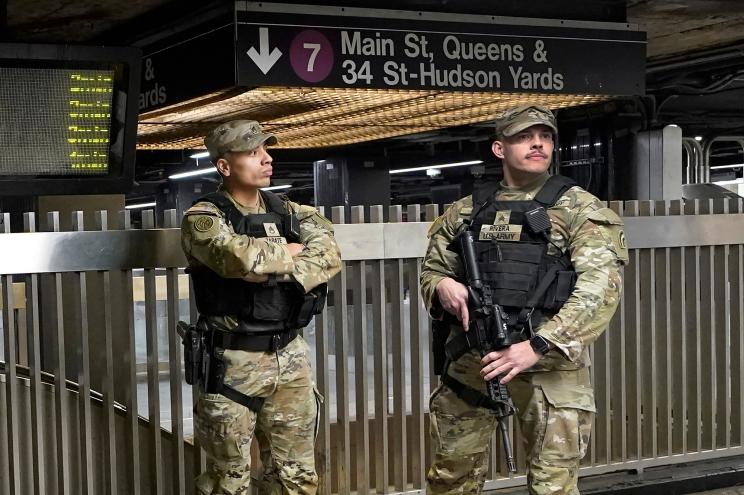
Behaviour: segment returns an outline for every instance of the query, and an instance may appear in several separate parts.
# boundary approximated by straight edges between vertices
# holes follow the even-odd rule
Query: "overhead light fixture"
[[[213,173],[217,173],[217,169],[213,167],[207,167],[202,169],[185,172],[174,174],[167,178],[176,180],[177,179],[181,179],[201,175],[209,174]]]
[[[201,152],[190,155],[190,158],[195,159],[197,159],[209,157],[209,152],[207,151],[203,152]]]
[[[447,168],[463,166],[472,165],[476,165],[484,162],[481,160],[471,160],[473,161],[468,161],[426,166],[417,167],[400,169],[394,169],[389,171],[390,174],[393,174],[426,170]]]
[[[431,169],[431,168],[426,170],[426,175],[429,177],[436,177],[441,175],[441,171],[438,169]]]
[[[708,167],[712,170],[725,169],[733,169],[740,168],[744,167],[744,164],[733,164],[729,165],[724,165],[712,166]]]
[[[138,209],[152,207],[156,206],[156,202],[149,202],[147,203],[143,203],[127,205],[126,204],[125,209]]]
[[[719,185],[740,184],[744,184],[744,179],[739,178],[741,179],[728,180],[720,181],[714,181],[711,183]]]
[[[703,136],[695,136],[694,139],[699,142],[703,140]]]
[[[279,185],[275,186],[271,186],[263,188],[261,188],[261,190],[266,191],[276,190],[287,189],[293,187],[290,185]]]

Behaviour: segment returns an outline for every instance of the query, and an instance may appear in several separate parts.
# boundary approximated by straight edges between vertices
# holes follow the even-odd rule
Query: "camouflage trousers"
[[[320,397],[315,388],[309,357],[309,349],[302,337],[297,337],[287,347],[274,353],[228,350],[223,354],[227,365],[225,382],[246,395],[266,398],[263,407],[258,414],[220,395],[214,394],[202,394],[197,403],[195,413],[195,434],[208,459],[208,468],[196,480],[197,492],[203,495],[233,495],[249,493],[251,464],[250,446],[254,436],[258,440],[264,471],[263,478],[256,486],[260,494],[316,494],[319,479],[315,470],[314,446]]]
[[[595,409],[588,368],[577,370],[518,374],[508,385],[519,418],[527,460],[527,479],[530,494],[540,495],[578,494],[577,483],[579,463],[586,453]],[[430,401],[430,433],[435,450],[434,458],[427,475],[427,494],[481,493],[486,478],[490,439],[499,427],[494,413],[488,409],[472,407],[460,399],[447,386],[441,385],[433,392]],[[472,351],[449,365],[449,374],[463,383],[486,392],[484,382],[478,373],[480,369],[480,357]]]

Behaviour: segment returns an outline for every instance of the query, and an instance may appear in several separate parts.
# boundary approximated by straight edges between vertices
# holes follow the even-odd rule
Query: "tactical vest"
[[[533,200],[511,201],[494,200],[499,188],[479,188],[474,191],[472,210],[469,229],[473,232],[478,265],[485,283],[491,287],[493,302],[502,306],[508,317],[507,326],[513,333],[513,342],[530,338],[532,325],[557,313],[569,297],[575,285],[576,275],[568,253],[557,255],[549,254],[551,222],[547,212],[567,190],[576,185],[571,179],[560,176],[551,176]]]
[[[252,333],[273,333],[305,327],[315,314],[319,314],[325,303],[327,288],[325,283],[306,294],[296,282],[255,283],[233,278],[223,278],[206,266],[190,267],[189,272],[192,277],[197,308],[202,316],[236,316],[241,322],[242,330]],[[195,203],[205,201],[214,204],[225,214],[226,220],[236,233],[258,238],[268,238],[280,242],[299,242],[299,221],[295,215],[289,213],[282,200],[273,193],[260,191],[268,213],[243,215],[226,196],[218,192],[199,198]]]

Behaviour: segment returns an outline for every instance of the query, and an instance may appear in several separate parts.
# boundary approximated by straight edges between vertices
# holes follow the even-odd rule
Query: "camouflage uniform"
[[[245,395],[266,398],[259,414],[218,394],[200,394],[195,410],[195,434],[209,460],[207,470],[196,479],[199,494],[248,494],[251,464],[250,445],[254,435],[258,438],[265,477],[258,485],[260,493],[314,494],[317,490],[318,480],[314,460],[314,444],[320,396],[315,387],[308,346],[299,335],[284,348],[273,353],[236,350],[225,350],[224,359],[227,366],[224,382]],[[340,271],[340,253],[333,235],[332,224],[313,208],[286,201],[286,208],[300,218],[300,241],[306,248],[293,259],[285,245],[265,239],[236,234],[219,208],[208,202],[199,202],[187,211],[182,223],[182,246],[190,266],[205,265],[223,277],[248,279],[256,275],[292,277],[307,291],[327,281]],[[210,326],[229,331],[238,325],[237,317],[229,316],[208,317]],[[243,215],[263,213],[267,210],[261,201],[257,208],[244,207],[236,202],[226,191],[221,190],[236,206]]]
[[[576,185],[565,192],[548,212],[552,225],[550,254],[568,251],[578,277],[574,291],[560,311],[537,326],[537,333],[556,346],[531,368],[519,374],[508,384],[520,421],[528,462],[528,485],[531,494],[578,494],[576,486],[579,463],[586,451],[595,407],[593,391],[589,377],[589,346],[606,328],[617,307],[622,287],[621,266],[628,260],[622,222],[614,212],[602,206],[598,199]],[[497,425],[495,414],[488,409],[472,407],[461,400],[447,386],[441,385],[433,392],[430,403],[431,431],[435,455],[427,476],[427,493],[480,493],[486,476],[490,439]],[[473,211],[472,197],[468,196],[455,203],[434,222],[429,232],[430,240],[421,275],[422,295],[432,318],[441,319],[443,311],[435,291],[437,284],[446,277],[464,280],[463,268],[457,255],[446,249]],[[482,367],[478,351],[471,351],[449,365],[448,374],[463,383],[486,393],[486,387],[479,373]],[[532,200],[549,177],[546,172],[532,183],[520,188],[502,185],[496,196],[497,201]],[[463,328],[452,326],[450,338]]]

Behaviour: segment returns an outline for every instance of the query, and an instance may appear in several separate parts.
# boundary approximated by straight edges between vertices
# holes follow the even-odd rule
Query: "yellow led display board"
[[[0,67],[0,149],[0,175],[67,176],[106,175],[109,169],[109,153],[111,137],[111,118],[114,83],[114,70],[76,70],[57,68]]]
[[[0,43],[0,197],[8,195],[107,194],[127,192],[133,185],[141,52],[138,48],[48,44]]]

